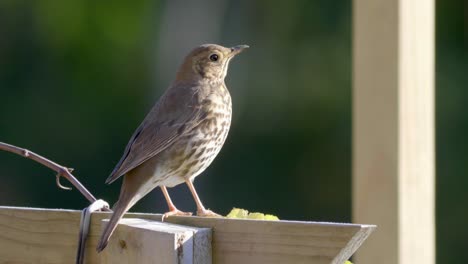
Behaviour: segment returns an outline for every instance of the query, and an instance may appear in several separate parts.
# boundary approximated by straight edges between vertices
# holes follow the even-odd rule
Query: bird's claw
[[[197,216],[202,217],[208,217],[219,218],[224,217],[218,214],[213,212],[213,211],[206,209],[200,209],[198,210],[197,211]]]
[[[192,212],[184,212],[177,209],[174,209],[170,211],[163,214],[162,221],[164,221],[167,217],[172,216],[191,216],[192,214]]]

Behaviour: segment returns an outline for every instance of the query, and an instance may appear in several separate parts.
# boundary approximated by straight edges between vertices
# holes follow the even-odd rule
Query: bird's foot
[[[192,214],[192,212],[184,212],[177,209],[174,209],[170,211],[165,213],[162,218],[162,221],[164,221],[167,217],[172,216],[191,216]]]
[[[197,216],[204,217],[212,217],[219,218],[224,217],[218,214],[213,212],[213,211],[206,209],[202,208],[204,209],[201,209],[197,210]]]

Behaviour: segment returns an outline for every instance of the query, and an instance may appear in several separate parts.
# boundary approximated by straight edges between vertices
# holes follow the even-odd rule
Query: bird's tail
[[[118,224],[118,223],[123,216],[131,206],[132,205],[128,202],[123,200],[124,199],[119,199],[119,200],[114,207],[114,210],[112,215],[109,221],[101,235],[100,240],[97,247],[97,251],[100,252],[105,249],[108,243],[110,237],[116,228]]]

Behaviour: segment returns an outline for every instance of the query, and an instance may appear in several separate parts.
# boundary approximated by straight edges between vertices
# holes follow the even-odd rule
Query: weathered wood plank
[[[213,232],[212,249],[213,263],[323,263],[340,263],[351,256],[375,227],[367,225],[287,221],[268,221],[229,219],[222,219],[191,217],[168,217],[167,222],[186,226],[211,228]],[[80,211],[7,207],[0,207],[0,262],[39,263],[73,263],[77,246]],[[102,219],[110,217],[108,213],[93,213],[91,222],[90,235],[88,242],[86,259],[87,263],[99,263],[99,258],[95,250],[100,233]],[[146,219],[161,221],[161,214],[137,214],[129,213],[126,217]]]
[[[78,236],[81,212],[77,210],[24,208],[16,207],[0,207],[0,263],[58,263],[74,263],[78,240]],[[86,249],[86,254],[85,259],[86,263],[100,263],[98,255],[95,249],[99,238],[101,227],[101,220],[109,217],[107,214],[95,213],[92,217],[89,237]],[[140,214],[127,214],[126,217],[135,217],[160,221],[162,215]]]
[[[350,257],[375,228],[375,226],[350,224],[286,221],[269,221],[186,217],[168,218],[168,222],[199,227],[211,227],[213,231],[213,263],[336,263],[342,263]]]
[[[353,213],[355,222],[369,222],[379,225],[379,230],[359,252],[356,257],[356,262],[362,264],[375,263],[390,264],[435,263],[435,231],[434,138],[434,30],[434,0],[353,0],[353,182]]]
[[[211,229],[207,228],[196,228],[148,220],[131,218],[121,220],[108,245],[101,255],[101,263],[111,264],[120,263],[138,263],[171,264],[175,263],[186,264],[208,264],[212,263],[211,245]],[[104,220],[103,228],[107,224],[108,219]]]

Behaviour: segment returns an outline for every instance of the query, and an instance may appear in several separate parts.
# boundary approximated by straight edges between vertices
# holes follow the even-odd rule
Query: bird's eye
[[[211,54],[213,55],[209,55],[211,56],[209,57],[211,61],[215,61],[213,62],[218,61],[219,57],[217,54]]]

